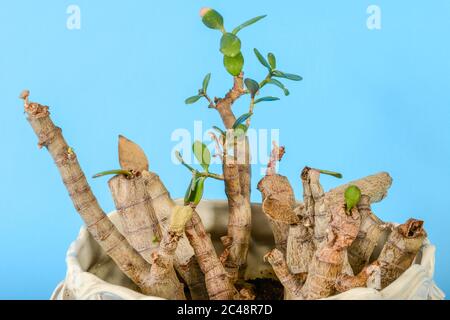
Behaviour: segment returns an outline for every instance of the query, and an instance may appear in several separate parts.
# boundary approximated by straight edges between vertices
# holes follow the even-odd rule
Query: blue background
[[[35,136],[24,117],[21,102],[17,97],[23,88],[31,89],[31,100],[50,105],[54,121],[63,128],[66,138],[74,148],[87,175],[117,167],[117,135],[121,133],[141,144],[150,159],[151,169],[160,175],[175,197],[183,196],[189,177],[185,169],[170,162],[170,152],[175,144],[170,138],[174,128],[185,128],[192,131],[194,120],[202,120],[204,129],[221,123],[218,114],[201,103],[187,107],[183,102],[186,97],[195,94],[206,72],[213,72],[209,92],[221,97],[230,86],[231,80],[222,66],[221,55],[218,51],[219,33],[203,27],[197,12],[203,6],[215,7],[223,14],[228,30],[252,16],[268,13],[268,17],[240,33],[246,62],[246,76],[261,79],[265,72],[252,53],[253,48],[276,53],[280,69],[302,75],[305,81],[287,83],[292,95],[284,98],[276,87],[268,89],[266,93],[282,97],[281,101],[258,105],[252,124],[256,128],[280,128],[280,140],[288,150],[279,172],[290,177],[298,198],[302,193],[298,175],[304,165],[341,171],[346,181],[381,171],[388,171],[395,179],[388,198],[374,207],[376,213],[385,220],[401,222],[411,217],[424,219],[431,241],[437,245],[436,281],[443,290],[450,293],[449,263],[450,259],[450,215],[448,204],[450,169],[450,45],[448,38],[450,27],[450,2],[446,0],[424,1],[225,1],[86,1],[22,1],[0,1],[0,89],[1,105],[0,132],[2,139],[0,202],[0,298],[48,298],[54,286],[65,277],[65,251],[83,223],[75,211],[47,152],[37,149]],[[105,211],[113,210],[113,205],[105,179],[89,181]],[[366,27],[367,7],[371,4],[379,5],[382,12],[382,30],[370,30]],[[81,30],[66,29],[67,6],[73,3],[81,7]],[[224,198],[221,182],[208,181],[205,198]],[[249,98],[244,98],[234,107],[237,114],[246,112]],[[343,182],[329,177],[323,177],[324,187],[330,188]],[[256,165],[253,186],[258,182],[260,167]],[[252,200],[259,201],[261,195],[253,188]]]

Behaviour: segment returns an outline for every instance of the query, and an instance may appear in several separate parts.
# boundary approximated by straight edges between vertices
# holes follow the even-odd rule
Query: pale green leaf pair
[[[199,94],[188,98],[185,100],[185,104],[191,104],[195,103],[200,99],[206,95],[207,91],[211,76],[211,73],[208,73],[204,78],[202,84],[202,89],[199,90]]]

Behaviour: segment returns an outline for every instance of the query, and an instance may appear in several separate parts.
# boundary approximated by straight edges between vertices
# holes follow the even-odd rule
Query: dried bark
[[[274,249],[264,256],[264,260],[270,263],[276,275],[284,287],[285,289],[285,296],[289,296],[290,299],[295,300],[299,300],[303,299],[303,294],[302,296],[301,290],[303,283],[302,278],[298,276],[291,273],[284,259],[283,254],[279,249]]]
[[[182,235],[171,232],[165,234],[157,251],[153,251],[151,255],[152,262],[151,275],[151,279],[150,283],[156,296],[172,300],[184,300],[186,299],[183,288],[184,287],[179,281],[173,265],[174,254],[179,240]]]
[[[361,191],[362,195],[366,195],[370,198],[370,202],[373,203],[379,202],[384,199],[387,195],[388,190],[392,184],[392,179],[388,173],[384,172],[381,172],[376,174],[365,177],[345,184],[333,189],[326,193],[326,198],[330,205],[334,205],[340,202],[343,197],[345,190],[351,185],[357,186]]]
[[[158,242],[153,240],[162,238],[162,234],[159,228],[158,220],[152,206],[151,201],[145,189],[144,180],[141,175],[136,176],[129,178],[123,175],[117,175],[109,180],[108,182],[116,208],[120,216],[123,227],[123,234],[129,242],[148,262],[152,262],[152,254],[158,247]]]
[[[383,289],[394,281],[407,269],[411,266],[426,237],[426,233],[423,227],[423,221],[413,219],[409,219],[408,221],[392,229],[387,241],[384,246],[378,258],[374,263],[379,265],[381,270],[381,288]]]
[[[202,222],[196,211],[194,210],[192,218],[186,225],[185,233],[194,250],[200,267],[203,273],[204,273],[206,286],[209,297],[213,300],[230,300],[234,299],[236,292],[231,280],[227,275],[224,267],[218,257],[215,251],[209,235],[206,231]]]
[[[245,270],[251,230],[250,182],[251,178],[250,155],[248,137],[240,138],[234,145],[235,157],[223,155],[223,171],[225,186],[225,192],[228,198],[229,210],[229,217],[227,237],[228,237],[229,246],[224,249],[226,251],[224,264],[230,277],[234,282],[243,277]],[[219,112],[226,129],[231,129],[236,120],[236,118],[231,108],[234,102],[245,93],[243,86],[243,74],[234,78],[234,83],[232,89],[221,99],[216,99],[215,109]]]
[[[109,219],[99,205],[88,184],[85,176],[77,160],[76,154],[68,145],[63,137],[61,129],[55,126],[50,117],[48,107],[35,103],[28,103],[28,92],[24,91],[21,96],[25,101],[25,113],[31,126],[39,139],[38,147],[46,147],[53,159],[58,169],[71,198],[75,208],[85,222],[87,229],[93,237],[117,265],[121,271],[131,279],[141,290],[145,294],[152,295],[154,292],[149,280],[151,275],[151,266],[130,244]]]
[[[190,281],[191,293],[197,293],[206,291],[210,299],[234,299],[235,290],[228,277],[226,272],[215,251],[210,238],[205,229],[198,215],[194,210],[191,220],[186,223],[185,234],[189,243],[180,243],[185,238],[181,238],[177,250],[180,250],[180,256],[184,255],[184,259],[179,259],[179,270],[186,268],[186,282]],[[143,176],[146,180],[146,189],[152,200],[153,205],[162,229],[167,228],[168,218],[176,205],[169,195],[169,193],[160,179],[156,174],[143,171]],[[201,271],[199,275],[196,269],[191,267],[198,265],[192,262],[195,258]],[[193,288],[198,287],[198,291]],[[200,296],[204,296],[203,292]]]
[[[152,253],[152,270],[151,283],[154,287],[154,291],[161,297],[174,300],[184,300],[186,299],[183,288],[184,286],[180,283],[174,268],[174,257],[176,248],[179,241],[184,234],[185,223],[192,218],[192,209],[189,207],[183,207],[177,206],[174,209],[170,218],[170,223],[169,230],[164,236],[161,242],[158,250]]]
[[[302,296],[306,299],[320,299],[332,295],[335,291],[336,280],[341,273],[344,265],[345,252],[357,236],[360,224],[360,216],[357,208],[353,208],[348,216],[344,205],[331,207],[331,219],[326,241],[316,252],[311,263],[306,281],[301,291]]]
[[[372,213],[370,206],[370,198],[366,195],[362,195],[358,205],[358,209],[361,215],[361,226],[357,237],[348,250],[348,258],[354,274],[360,273],[366,265],[368,265],[370,258],[375,248],[378,244],[378,242],[384,231],[381,220]]]
[[[279,250],[285,255],[288,249],[288,237],[290,230],[293,226],[291,226],[283,222],[278,221],[274,220],[268,216],[267,215],[269,222],[273,235],[274,239],[275,247]]]
[[[350,276],[345,274],[341,274],[338,278],[336,282],[336,290],[341,293],[357,287],[371,287],[375,289],[380,289],[379,284],[381,280],[380,278],[381,274],[380,273],[380,269],[378,264],[374,264],[369,266],[365,266],[360,273],[355,276]]]
[[[330,212],[327,207],[328,206],[325,201],[325,193],[319,181],[320,175],[320,171],[307,167],[305,167],[302,172],[301,177],[302,177],[303,185],[308,184],[309,188],[305,191],[308,198],[304,200],[308,202],[308,215],[313,211],[314,243],[317,249],[325,239],[330,221]]]
[[[312,229],[308,227],[302,221],[298,224],[290,226],[288,235],[286,255],[286,261],[288,266],[291,273],[296,274],[305,274],[308,272],[309,266],[315,251],[315,247],[313,241],[313,234]]]
[[[229,244],[225,249],[227,253],[224,265],[229,275],[233,282],[237,281],[240,275],[244,274],[250,239],[251,231],[251,213],[250,202],[248,196],[244,196],[245,189],[250,187],[245,185],[242,187],[240,181],[242,174],[239,170],[243,167],[238,164],[236,159],[230,159],[231,155],[223,154],[223,173],[225,185],[225,192],[228,200],[229,214],[227,236]]]

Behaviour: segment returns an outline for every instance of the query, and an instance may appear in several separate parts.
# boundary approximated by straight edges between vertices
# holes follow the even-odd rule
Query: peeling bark
[[[229,275],[233,282],[244,276],[250,239],[251,221],[250,186],[251,177],[250,154],[248,141],[248,137],[238,139],[235,148],[235,157],[223,155],[223,171],[225,186],[225,192],[228,198],[229,212],[228,232],[227,236],[231,242],[229,246],[225,248],[226,254],[221,256],[226,258],[224,264]],[[233,88],[221,99],[216,99],[216,109],[219,113],[226,128],[231,129],[236,120],[236,118],[231,108],[234,102],[245,93],[243,86],[243,74],[234,78]]]
[[[200,267],[205,276],[206,288],[210,299],[215,300],[231,300],[235,298],[236,290],[232,284],[231,279],[229,279],[226,272],[215,251],[209,235],[206,231],[200,218],[194,209],[192,218],[186,225],[185,233],[194,250]]]
[[[345,251],[351,244],[357,236],[360,224],[360,216],[357,209],[353,208],[350,215],[347,215],[344,205],[331,208],[331,220],[326,242],[316,252],[311,263],[306,281],[301,291],[302,296],[306,299],[318,299],[330,296],[335,293],[335,286],[337,278],[341,274],[344,263],[345,255]]]
[[[315,251],[315,247],[313,241],[313,235],[312,230],[304,225],[303,221],[298,224],[290,226],[288,236],[286,256],[286,261],[289,267],[290,272],[294,274],[305,274],[308,272],[309,266]]]
[[[370,258],[378,242],[384,231],[381,220],[372,213],[370,206],[370,198],[366,195],[362,195],[358,205],[358,209],[361,215],[361,226],[357,237],[348,250],[348,254],[349,262],[353,270],[354,274],[360,273],[365,266],[369,264]]]
[[[157,251],[153,251],[151,255],[152,262],[151,275],[151,279],[150,283],[157,296],[160,297],[171,300],[184,300],[186,299],[183,288],[184,287],[179,281],[173,265],[174,256],[178,241],[182,235],[170,232],[165,234]]]
[[[407,269],[411,266],[426,237],[426,233],[423,227],[423,221],[413,219],[409,219],[408,221],[394,228],[391,233],[378,258],[374,263],[379,265],[381,270],[381,288],[384,288],[394,281]]]
[[[120,216],[123,227],[123,233],[125,237],[133,247],[136,250],[151,264],[152,258],[152,254],[158,247],[158,242],[154,239],[162,239],[162,234],[159,228],[158,222],[149,197],[146,192],[142,176],[140,175],[135,177],[129,178],[122,175],[117,175],[109,180],[108,182],[116,208]]]
[[[381,172],[376,174],[372,175],[353,181],[333,189],[326,193],[326,197],[330,205],[334,205],[340,202],[343,197],[345,191],[350,185],[354,185],[358,187],[363,195],[367,195],[370,199],[370,202],[373,203],[379,202],[384,199],[387,195],[388,190],[392,184],[392,179],[388,173],[384,172]]]
[[[175,252],[175,257],[174,266],[188,286],[190,290],[192,299],[197,300],[203,300],[208,299],[204,275],[199,265],[193,249],[186,237],[183,237],[178,240],[178,245]],[[152,172],[143,171],[142,176],[146,193],[150,200],[159,223],[162,233],[167,234],[169,230],[170,217],[176,206],[169,193],[160,179],[158,175]]]
[[[181,251],[180,256],[184,255],[184,259],[180,259],[179,264],[183,266],[191,265],[191,259],[196,259],[201,272],[201,280],[199,272],[188,272],[187,279],[191,281],[191,286],[195,287],[195,283],[199,287],[199,291],[193,290],[191,291],[198,294],[205,290],[210,299],[234,299],[235,290],[227,276],[226,272],[215,251],[210,238],[205,229],[197,213],[194,211],[192,218],[186,225],[185,231],[188,242],[183,244],[183,249],[180,249],[181,240],[186,238],[181,238],[178,247]],[[143,175],[146,179],[146,185],[147,191],[151,198],[155,211],[160,222],[161,228],[167,228],[168,224],[168,217],[176,205],[170,197],[169,193],[157,175],[153,173],[148,173],[144,172]],[[200,295],[204,296],[204,292]]]
[[[283,254],[279,249],[274,249],[264,256],[264,260],[270,263],[275,273],[285,289],[285,295],[288,295],[290,299],[295,300],[302,300],[303,296],[301,290],[303,282],[299,276],[294,275],[290,272],[288,267],[284,259]]]
[[[313,210],[314,232],[314,241],[316,248],[319,248],[322,242],[325,240],[327,232],[331,217],[330,216],[330,212],[327,208],[328,205],[325,200],[325,193],[319,181],[320,176],[320,172],[314,169],[306,167],[302,173],[302,179],[305,179],[307,184],[309,185],[309,191],[307,191],[307,195],[309,198],[305,199],[309,202],[311,202],[311,197],[314,204],[312,209],[311,209],[312,203],[308,203],[309,210]],[[310,211],[307,212],[310,214]]]
[[[380,283],[380,269],[377,263],[369,266],[365,266],[358,275],[354,276],[350,276],[345,274],[341,274],[338,278],[336,282],[336,290],[341,293],[357,287],[371,287],[375,289],[381,289],[376,283]]]

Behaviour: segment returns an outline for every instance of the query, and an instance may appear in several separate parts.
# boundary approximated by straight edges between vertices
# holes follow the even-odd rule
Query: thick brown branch
[[[370,206],[370,198],[366,195],[362,195],[358,205],[358,209],[361,215],[361,226],[357,237],[348,250],[348,256],[349,262],[353,270],[354,274],[360,273],[365,266],[369,263],[369,260],[378,242],[384,231],[381,220],[372,213]]]
[[[345,262],[346,250],[351,244],[357,236],[360,224],[360,215],[356,208],[353,208],[350,215],[347,215],[344,205],[342,204],[331,209],[331,219],[326,241],[315,253],[310,266],[307,278],[301,292],[302,296],[306,299],[318,299],[330,296],[335,292],[335,287],[338,277],[341,273]]]
[[[268,261],[271,265],[275,273],[282,284],[286,290],[286,292],[290,299],[304,299],[301,293],[301,289],[303,284],[301,277],[294,275],[290,272],[286,263],[284,259],[283,254],[280,250],[274,249],[264,256],[264,260]]]
[[[123,227],[123,234],[134,248],[150,263],[152,260],[152,254],[158,247],[158,242],[154,241],[154,238],[161,239],[162,237],[157,218],[152,206],[151,201],[145,189],[144,180],[141,175],[130,178],[123,175],[117,175],[109,180],[108,184],[117,210],[120,216]]]
[[[179,281],[173,265],[175,251],[179,240],[182,235],[171,232],[167,232],[164,236],[157,251],[152,252],[151,258],[152,258],[151,278],[150,282],[157,296],[172,300],[184,300],[186,299],[183,288],[184,287]]]
[[[211,300],[231,300],[235,298],[236,291],[227,275],[227,274],[215,251],[209,235],[206,231],[202,222],[196,211],[194,210],[192,218],[186,225],[186,235],[194,249],[198,262],[205,276],[206,287]]]
[[[390,234],[387,241],[384,246],[382,251],[377,259],[374,263],[379,265],[381,270],[381,287],[384,288],[390,284],[395,280],[407,269],[411,266],[426,237],[426,233],[423,227],[423,221],[413,219],[409,219],[408,221],[394,228]]]
[[[197,300],[203,300],[208,299],[204,275],[201,270],[191,245],[186,237],[181,237],[178,241],[178,245],[175,252],[174,266],[188,286],[190,290],[192,299]],[[169,193],[157,174],[151,172],[143,171],[142,175],[147,196],[149,197],[158,220],[162,233],[166,235],[169,231],[169,219],[176,206]]]
[[[191,260],[195,258],[198,264],[193,265],[201,268],[201,278],[196,269],[189,268],[185,276],[190,282],[191,293],[196,294],[198,299],[203,298],[206,291],[211,299],[233,299],[235,291],[227,276],[224,268],[216,254],[210,238],[205,229],[197,213],[194,211],[192,218],[186,225],[185,231],[186,237],[180,238],[177,250],[181,250],[177,254],[180,267],[176,270],[183,270],[183,266],[191,266]],[[168,228],[169,218],[176,205],[170,196],[166,188],[160,179],[156,174],[143,171],[143,175],[146,180],[146,185],[147,191],[152,200],[153,205],[162,229]],[[198,291],[192,288],[198,286]],[[188,240],[188,242],[181,243]]]
[[[229,207],[228,238],[230,245],[225,248],[226,254],[221,256],[226,258],[224,263],[231,279],[235,281],[244,274],[250,238],[251,220],[250,191],[251,170],[249,145],[247,137],[242,137],[233,143],[234,151],[234,156],[228,155],[225,149],[223,163],[223,172],[225,183],[225,191],[228,199]],[[226,128],[229,129],[235,124],[236,118],[231,108],[234,102],[245,93],[243,86],[243,74],[234,78],[233,88],[229,91],[223,99],[217,99],[216,104],[216,109],[219,113]]]
[[[50,118],[50,114],[47,107],[36,103],[28,103],[27,94],[23,96],[25,99],[25,111],[28,116],[28,120],[39,140],[39,147],[45,146],[48,150],[54,161],[76,209],[84,221],[88,230],[93,237],[124,273],[134,282],[139,286],[143,293],[148,294],[154,293],[149,281],[150,279],[151,266],[129,243],[109,219],[99,205],[88,184],[85,176],[78,162],[73,149],[68,146],[63,136],[60,128],[56,127]]]
[[[234,102],[242,96],[245,92],[243,85],[243,73],[241,75],[234,77],[234,83],[232,89],[226,94],[224,98],[216,99],[216,108],[219,113],[226,128],[231,129],[236,120],[235,116],[231,109]]]

